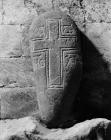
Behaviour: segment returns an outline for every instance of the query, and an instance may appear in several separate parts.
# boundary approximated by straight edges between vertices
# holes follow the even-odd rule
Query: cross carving
[[[34,61],[34,68],[36,72],[40,73],[41,71],[46,76],[45,78],[42,74],[41,77],[41,81],[45,82],[47,86],[46,88],[63,88],[64,86],[64,73],[67,73],[72,68],[71,66],[75,64],[77,59],[77,55],[75,55],[78,50],[76,48],[72,47],[68,47],[67,41],[68,43],[71,41],[75,39],[76,41],[75,33],[76,33],[74,29],[72,24],[67,25],[63,24],[61,19],[48,19],[44,24],[43,26],[39,27],[36,31],[35,35],[32,39],[33,53],[32,53]],[[64,44],[60,43],[63,39],[63,43]]]

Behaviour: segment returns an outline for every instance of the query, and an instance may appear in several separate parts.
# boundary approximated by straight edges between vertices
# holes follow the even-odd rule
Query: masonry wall
[[[37,104],[35,89],[33,71],[32,62],[31,62],[29,45],[28,38],[28,30],[33,19],[35,15],[39,15],[53,8],[59,8],[63,11],[70,15],[75,22],[82,33],[85,34],[86,38],[91,41],[102,57],[107,63],[107,68],[103,66],[103,64],[99,58],[98,60],[95,56],[87,62],[90,64],[90,69],[93,69],[90,63],[95,62],[99,62],[95,64],[98,65],[100,69],[96,70],[95,69],[93,74],[90,70],[89,73],[85,73],[85,76],[91,80],[93,79],[89,77],[95,77],[100,79],[103,78],[102,80],[110,81],[111,77],[111,18],[111,0],[0,0],[0,86],[1,108],[1,118],[16,118],[25,116],[36,112],[38,107]],[[102,89],[102,86],[98,91],[94,91],[98,94],[92,95],[91,100],[95,96],[97,100],[97,108],[101,108],[101,106],[104,106],[102,100],[98,100],[104,97],[100,94],[99,94]],[[105,101],[110,103],[111,99],[111,95],[107,91],[107,97]],[[85,55],[87,55],[87,49]],[[105,106],[107,106],[107,102]]]

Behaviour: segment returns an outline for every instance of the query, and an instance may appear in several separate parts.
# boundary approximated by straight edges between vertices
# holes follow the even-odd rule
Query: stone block
[[[20,26],[18,25],[13,25],[15,26],[11,25],[0,25],[0,57],[20,57],[22,54],[22,35],[21,31],[22,33]]]
[[[37,14],[36,13],[36,11],[32,8],[30,9],[24,5],[24,1],[22,0],[16,0],[16,3],[15,0],[10,0],[12,1],[8,0],[4,0],[3,2],[4,12],[4,24],[13,24],[11,25],[16,24],[25,24],[27,21],[29,17],[29,16]]]
[[[80,3],[87,5],[91,5],[93,3],[97,3],[101,4],[105,3],[103,4],[110,2],[109,0],[84,0]]]
[[[0,26],[2,23],[2,11],[0,11]]]
[[[1,88],[5,87],[9,88],[22,87],[20,88],[26,87],[30,87],[34,86],[34,80],[33,71],[32,64],[30,58],[9,58],[11,59],[7,58],[8,59],[4,58],[6,59],[0,59],[0,86]]]
[[[111,2],[107,0],[105,1],[95,0],[87,1],[89,0],[84,0],[83,3],[85,10],[86,13],[85,16],[87,22],[111,22]]]
[[[72,1],[73,0],[67,0],[69,1],[65,0],[53,0],[52,5],[54,8],[59,8],[63,11],[69,12],[69,7],[71,7]]]
[[[34,7],[38,15],[39,14],[40,15],[41,14],[51,9],[52,9],[52,1],[50,0],[31,0],[31,3],[36,6],[34,6]],[[29,2],[29,0],[26,0],[26,4],[30,3]]]
[[[54,8],[56,9],[60,8],[59,9],[67,14],[71,15],[73,18],[73,19],[77,21],[78,18],[82,18],[80,19],[84,18],[81,16],[82,14],[81,2],[77,0],[53,0],[53,2],[52,3]]]
[[[2,24],[2,14],[0,12],[0,24]]]
[[[40,111],[41,119],[52,127],[58,126],[58,124],[67,120],[70,116],[68,115],[72,113],[71,107],[72,108],[75,97],[78,90],[81,77],[82,69],[82,63],[80,50],[79,33],[77,29],[77,27],[74,22],[70,17],[59,10],[53,10],[50,12],[48,12],[35,19],[31,25],[29,33],[30,39],[30,47],[31,51],[36,84],[37,90],[38,103]]]
[[[36,114],[38,109],[37,100],[35,89],[36,88],[11,88],[13,89],[9,88],[4,88],[0,89],[0,98],[1,102],[0,106],[1,110],[1,114],[0,116],[2,119],[11,118],[11,119],[14,118],[18,118],[34,114]]]
[[[10,58],[14,57],[17,58],[23,56],[28,56],[28,57],[30,56],[29,41],[28,36],[28,32],[30,25],[32,22],[33,17],[29,17],[28,22],[27,20],[27,24],[23,25],[0,25],[0,57],[7,57],[5,58],[10,57]]]
[[[0,24],[2,24],[2,17],[3,9],[2,0],[0,2]]]
[[[32,23],[33,19],[32,17],[31,20],[30,20],[26,23],[28,24],[22,27],[23,28],[22,35],[22,46],[23,56],[28,57],[30,57],[31,53],[30,55],[30,51],[29,38],[29,32],[30,24]]]

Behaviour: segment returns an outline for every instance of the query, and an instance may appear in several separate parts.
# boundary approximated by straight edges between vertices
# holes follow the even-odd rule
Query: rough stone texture
[[[0,25],[0,57],[20,57],[22,54],[22,44],[21,46],[22,40],[22,33],[21,35],[22,30],[20,26],[21,25],[14,25],[16,26],[8,25]]]
[[[36,88],[11,88],[13,89],[8,88],[6,89],[1,89],[0,92],[1,108],[1,112],[0,117],[3,118],[18,118],[26,116],[33,114],[36,114],[38,109],[37,100],[35,89]]]
[[[32,64],[30,60],[31,59],[21,58],[10,58],[12,59],[6,58],[1,58],[0,61],[0,72],[1,70],[0,77],[0,87],[2,88],[6,87],[10,88],[19,87],[23,88],[24,87],[30,87],[34,86],[34,80],[33,73]]]
[[[65,14],[60,11],[54,10],[50,11],[52,12],[48,12],[38,18],[35,18],[35,19],[32,24],[29,32],[30,38],[30,47],[32,51],[32,55],[33,66],[35,74],[36,87],[38,103],[41,114],[41,119],[47,123],[52,123],[53,127],[58,125],[56,124],[61,122],[62,121],[66,121],[66,119],[68,119],[72,112],[72,108],[75,97],[79,87],[81,78],[82,70],[82,64],[80,48],[79,35],[79,31],[78,33],[77,27],[71,18]]]
[[[83,0],[83,4],[85,8],[84,8],[86,12],[85,16],[86,20],[86,22],[92,22],[90,23],[95,22],[111,22],[111,1],[109,0],[104,0],[106,1],[100,0],[102,1],[98,0]]]
[[[33,8],[31,9],[26,8],[24,4],[24,1],[26,0],[22,1],[24,0],[16,0],[16,3],[15,0],[10,0],[12,1],[8,0],[4,0],[3,2],[4,14],[4,24],[13,24],[11,25],[16,24],[25,24],[27,21],[28,17],[34,14],[36,14],[36,12]]]
[[[5,140],[14,139],[10,137],[13,137],[13,135],[16,135],[15,138],[15,140],[18,134],[20,135],[21,139],[22,140],[22,139],[24,136],[25,130],[26,132],[30,131],[28,132],[33,132],[36,127],[37,123],[36,125],[36,121],[29,117],[25,117],[27,118],[24,118],[16,120],[17,119],[13,120],[4,120],[0,121],[0,125],[1,131],[0,136],[1,134],[0,138],[1,140]],[[24,139],[25,140],[25,137]],[[27,140],[27,137],[26,139]]]
[[[64,0],[64,7],[62,6],[60,1],[56,1],[54,5],[53,6],[51,0],[46,1],[42,0],[36,1],[38,0],[33,0],[31,1],[27,0],[21,1],[23,0],[17,0],[16,2],[13,0],[1,0],[0,3],[0,13],[2,14],[1,18],[3,25],[0,26],[0,57],[3,57],[4,59],[0,59],[1,64],[0,68],[1,72],[0,77],[0,85],[1,89],[4,88],[3,91],[8,90],[5,88],[12,88],[8,91],[10,92],[5,92],[5,95],[7,94],[11,97],[11,93],[13,97],[13,91],[16,91],[16,88],[25,88],[34,86],[32,65],[30,59],[30,54],[29,45],[27,37],[29,26],[31,23],[34,15],[38,14],[42,14],[43,12],[47,11],[54,6],[55,8],[57,4],[62,9],[68,9],[68,8],[71,3],[71,0],[69,3],[65,4],[66,3]],[[4,99],[0,99],[3,100],[4,104],[1,104],[4,109],[6,105],[7,107],[7,102],[9,102],[10,104],[10,97],[9,100],[4,102],[5,96],[4,95]],[[16,107],[15,110],[15,114],[11,115],[11,117],[17,116],[16,113]],[[26,95],[25,93],[25,89],[21,89],[22,93]],[[12,57],[10,61],[10,59],[5,59],[5,56],[6,57]],[[26,56],[25,58],[19,58],[22,57],[20,56]],[[18,96],[21,92],[20,91],[19,93],[17,89]],[[11,111],[10,107],[7,109]],[[11,114],[9,111],[7,115]],[[19,113],[18,116],[22,116]],[[25,109],[24,111],[23,115],[25,113]],[[14,104],[12,101],[12,105]],[[29,93],[32,94],[32,93],[33,92]]]
[[[92,140],[110,140],[111,138],[111,122],[105,119],[96,119],[90,120],[77,124],[74,126],[70,128],[66,129],[51,129],[53,130],[48,129],[44,126],[38,121],[31,117],[28,117],[24,118],[16,120],[9,120],[1,121],[0,123],[1,131],[0,136],[1,140],[12,140],[16,139],[23,140],[60,140],[87,140],[85,139]]]
[[[76,23],[78,27],[79,29],[80,27],[80,30],[84,31],[85,16],[85,10],[83,5],[82,4],[81,0],[53,0],[52,4],[55,9],[58,9],[59,7],[59,9],[67,14],[69,14],[71,17]]]
[[[45,0],[47,1],[41,0],[31,0],[31,2],[34,6],[35,4],[35,8],[38,15],[43,13],[51,9],[52,9],[52,1],[50,0]],[[30,2],[28,1],[30,0],[26,0],[26,3]]]
[[[0,10],[0,24],[2,24],[2,15]]]
[[[34,87],[35,84],[33,74],[32,64],[30,60],[30,58],[8,58],[3,58],[1,59],[0,60],[0,85],[1,105],[1,114],[0,116],[3,118],[16,118],[25,116],[31,113],[32,114],[31,112],[37,111],[36,104],[37,106],[37,101],[36,97],[35,88],[31,89],[28,87]],[[13,99],[14,96],[14,101]]]
[[[2,11],[3,13],[2,5],[2,1],[0,1],[0,24],[2,24]]]
[[[108,92],[110,88],[110,60],[110,40],[111,5],[111,0],[51,0],[14,0],[0,0],[0,57],[20,57],[25,56],[25,59],[29,61],[30,58],[30,54],[28,38],[27,36],[29,27],[35,15],[39,15],[47,11],[51,8],[59,8],[66,13],[69,14],[76,23],[80,30],[86,34],[86,37],[81,36],[84,38],[84,47],[85,52],[84,54],[88,56],[85,58],[88,67],[85,67],[85,75],[87,82],[82,82],[85,88],[90,83],[92,87],[92,82],[93,76],[96,80],[95,81],[102,79],[103,84],[102,82],[99,86],[99,90],[95,92],[98,94],[92,94],[90,100],[95,99],[92,101],[88,102],[84,110],[88,107],[90,111],[89,103],[93,102],[93,108],[94,108],[93,112],[97,109],[103,111],[103,107],[105,105],[104,110],[106,118],[111,110],[109,107],[111,102],[110,100],[111,98]],[[91,44],[93,44],[92,48],[96,48],[100,53],[101,58],[93,55],[93,57],[91,53],[92,49],[86,51],[86,48],[90,48]],[[33,78],[32,73],[28,72],[29,81],[32,81]],[[2,73],[0,78],[2,83],[4,83],[4,79],[2,75],[5,75],[5,72],[0,72]],[[83,96],[83,90],[82,93],[82,101],[87,98],[87,94]],[[92,62],[96,63],[96,66],[91,66]],[[25,84],[26,86],[21,86],[26,88],[29,84]],[[19,75],[24,82],[24,75],[23,78]],[[103,60],[108,61],[105,63],[103,63]],[[1,89],[3,88],[3,84],[1,84]],[[26,71],[21,74],[25,75]],[[14,88],[16,84],[12,84]],[[98,37],[94,34],[99,34]],[[106,84],[104,85],[103,78]],[[103,112],[100,116],[101,117],[103,116]],[[9,64],[12,68],[11,62]],[[30,62],[28,66],[31,66]],[[1,65],[4,67],[7,65]],[[21,70],[25,68],[21,67]],[[86,74],[87,70],[89,74]],[[94,88],[90,88],[91,91]],[[96,111],[96,114],[100,111]],[[88,42],[90,38],[90,43]],[[96,59],[98,61],[93,61]],[[3,60],[1,59],[0,63]],[[5,71],[5,68],[2,69]],[[87,103],[86,99],[85,102]],[[11,26],[8,25],[11,24]],[[94,72],[91,71],[94,70]],[[88,59],[91,58],[93,59]],[[16,58],[15,61],[16,63]],[[105,93],[104,91],[105,88]]]

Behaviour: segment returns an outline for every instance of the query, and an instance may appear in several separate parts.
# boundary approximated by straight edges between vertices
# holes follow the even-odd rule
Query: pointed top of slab
[[[55,32],[55,30],[57,34],[55,35],[56,37],[58,33],[58,35],[64,37],[67,36],[76,36],[77,27],[75,23],[71,18],[69,15],[67,15],[63,12],[58,9],[59,10],[55,9],[57,10],[52,10],[41,15],[40,16],[36,16],[32,22],[29,32],[29,37],[31,40],[35,40],[37,39],[42,40],[42,38],[48,39],[49,37],[49,30],[53,30],[50,32]],[[52,27],[52,29],[48,26],[51,25]]]

